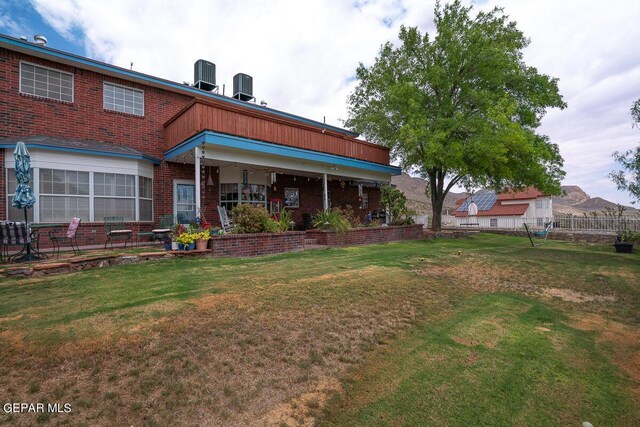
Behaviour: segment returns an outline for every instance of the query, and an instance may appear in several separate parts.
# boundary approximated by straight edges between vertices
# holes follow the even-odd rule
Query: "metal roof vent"
[[[207,91],[212,91],[218,88],[216,84],[216,67],[214,63],[201,59],[196,61],[194,65],[194,87]]]
[[[39,45],[44,46],[46,45],[48,41],[46,37],[44,35],[40,35],[36,34],[35,36],[34,34],[34,43]]]
[[[238,73],[233,78],[233,97],[242,101],[248,101],[256,99],[253,95],[253,84],[252,77],[246,74]]]

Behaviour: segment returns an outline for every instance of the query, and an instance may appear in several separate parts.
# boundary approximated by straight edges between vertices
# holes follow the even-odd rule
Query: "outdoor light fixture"
[[[343,180],[341,180],[340,185],[342,189],[344,189],[346,185],[345,181]]]

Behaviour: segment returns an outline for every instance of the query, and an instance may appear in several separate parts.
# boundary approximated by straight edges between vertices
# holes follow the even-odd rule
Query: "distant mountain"
[[[407,198],[407,203],[408,207],[415,210],[420,214],[432,214],[431,201],[427,198],[426,193],[427,181],[418,177],[413,177],[404,173],[401,175],[392,177],[391,183],[404,193]],[[445,198],[443,211],[452,210],[456,207],[454,202],[458,199],[467,197],[465,192],[459,193],[449,192]]]
[[[571,185],[561,186],[561,188],[563,195],[559,196],[553,197],[553,205],[574,206],[587,201],[590,199],[590,196],[582,190],[579,186]]]

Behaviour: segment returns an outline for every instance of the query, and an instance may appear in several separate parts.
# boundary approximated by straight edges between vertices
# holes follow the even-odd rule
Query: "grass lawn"
[[[534,249],[522,238],[482,234],[466,239],[410,242],[315,251],[244,260],[224,259],[181,259],[91,270],[65,276],[0,281],[0,402],[71,403],[71,413],[8,414],[0,409],[0,424],[105,425],[277,425],[578,425],[587,420],[597,426],[640,425],[640,254],[614,254],[611,247],[552,242]]]

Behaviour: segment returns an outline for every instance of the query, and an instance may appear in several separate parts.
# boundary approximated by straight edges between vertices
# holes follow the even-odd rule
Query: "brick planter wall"
[[[282,253],[304,250],[304,246],[305,232],[293,231],[292,232],[280,233],[235,234],[230,234],[213,237],[210,242],[215,257],[252,257],[262,255]]]
[[[413,240],[423,238],[423,227],[420,223],[415,225],[362,228],[352,229],[344,233],[322,230],[307,230],[307,239],[317,239],[318,245],[335,246],[347,246],[368,244],[381,243],[404,240]]]

